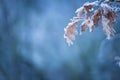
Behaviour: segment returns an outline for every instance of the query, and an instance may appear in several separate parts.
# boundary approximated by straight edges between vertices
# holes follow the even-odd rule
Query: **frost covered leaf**
[[[84,7],[81,7],[77,9],[75,13],[77,13],[77,17],[81,18],[84,12]]]
[[[109,25],[110,20],[108,19],[104,16],[102,16],[102,20],[101,21],[103,28],[104,33],[107,35],[107,39],[110,39],[111,35],[113,35],[114,32],[112,30],[109,26],[108,23]]]
[[[94,13],[92,17],[94,24],[94,26],[98,27],[96,26],[98,26],[98,22],[101,17],[102,14],[101,11],[102,13],[101,9],[97,9]]]
[[[84,32],[88,27],[91,33],[92,31],[93,33],[93,26],[94,24],[92,19],[88,18],[89,19],[85,19],[82,23],[81,26],[81,30],[80,34],[82,34],[82,32]]]
[[[84,5],[86,16],[86,18],[90,17],[90,11],[92,11],[92,7],[94,6],[87,4]]]
[[[64,38],[68,39],[67,40],[67,42],[69,46],[73,44],[72,40],[76,39],[75,38],[75,35],[78,33],[76,29],[76,28],[78,24],[78,22],[76,21],[74,22],[72,22],[68,24],[68,26],[63,30],[65,31]]]
[[[117,18],[117,14],[113,9],[113,8],[106,4],[102,3],[101,5],[103,12],[102,11],[103,15],[105,15],[106,18],[111,19],[111,17],[113,21],[116,16]]]
[[[101,23],[102,21],[103,30],[107,36],[107,39],[111,39],[109,38],[114,35],[115,31],[112,27],[115,21],[115,19],[117,16],[116,12],[109,6],[108,5],[103,3],[102,5],[101,3],[102,11],[103,11],[102,14],[102,19]]]
[[[86,14],[86,18],[89,18],[90,17],[90,13],[93,9],[93,5],[94,6],[98,5],[98,1],[97,1],[90,3],[88,2],[84,4],[85,12]]]
[[[115,31],[109,24],[110,22],[110,20],[104,16],[102,16],[102,20],[101,23],[102,21],[103,30],[107,36],[107,40],[108,39],[112,38],[110,37],[114,35]]]
[[[81,27],[81,33],[80,34],[85,31],[88,27],[87,25],[88,21],[87,18],[86,20],[82,22]]]
[[[84,13],[85,13],[87,18],[90,16],[90,12],[93,10],[93,6],[99,5],[97,4],[100,2],[96,1],[94,2],[88,3],[90,2],[85,3],[82,7],[78,8],[75,13],[77,13],[77,17],[81,18]]]

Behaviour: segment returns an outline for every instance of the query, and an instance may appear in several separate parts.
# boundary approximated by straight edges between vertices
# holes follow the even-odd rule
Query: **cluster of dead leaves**
[[[73,19],[71,21],[64,30],[65,31],[64,38],[68,39],[67,40],[68,45],[72,45],[74,43],[71,41],[75,40],[75,35],[79,33],[77,32],[76,28],[78,25],[79,21],[83,21],[82,22],[80,26],[80,33],[81,35],[83,31],[84,32],[87,29],[89,29],[90,32],[93,32],[95,26],[96,27],[97,27],[99,23],[100,22],[101,22],[103,29],[104,33],[106,34],[108,39],[110,39],[110,37],[114,35],[115,31],[112,26],[113,26],[113,25],[115,22],[115,20],[117,16],[117,14],[108,4],[104,3],[99,4],[99,3],[100,2],[96,1],[91,3],[88,2],[83,5],[83,6],[76,10],[77,16],[78,17],[73,17]],[[94,9],[95,6],[99,6],[99,8],[95,10]]]

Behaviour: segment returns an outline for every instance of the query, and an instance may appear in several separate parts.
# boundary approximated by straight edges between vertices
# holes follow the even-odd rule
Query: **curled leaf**
[[[101,9],[97,9],[94,13],[92,17],[94,24],[94,26],[98,27],[96,26],[98,26],[98,22],[101,17],[102,14],[101,11],[102,13]]]
[[[85,11],[86,15],[86,18],[89,18],[90,17],[90,13],[93,9],[93,6],[97,6],[99,2],[97,1],[90,3],[88,2],[84,4]]]
[[[103,3],[102,5],[101,3],[102,11],[102,20],[103,30],[107,36],[107,39],[111,39],[109,38],[114,35],[115,31],[112,26],[113,26],[114,22],[115,24],[115,19],[117,16],[116,12],[112,9],[113,8],[108,5]]]
[[[67,42],[69,46],[73,44],[74,43],[71,41],[75,39],[75,35],[78,33],[76,29],[76,28],[78,24],[77,20],[76,22],[72,22],[68,24],[68,26],[63,30],[65,31],[64,38],[68,39],[67,40]]]
[[[94,24],[92,19],[88,18],[89,19],[85,19],[82,23],[81,26],[81,30],[80,34],[86,30],[88,27],[89,29],[90,30],[88,31],[93,32],[93,26]]]
[[[109,26],[110,20],[104,16],[102,16],[102,22],[101,20],[102,24],[104,33],[107,35],[107,39],[108,39],[112,38],[110,37],[113,36],[115,31],[110,25]]]

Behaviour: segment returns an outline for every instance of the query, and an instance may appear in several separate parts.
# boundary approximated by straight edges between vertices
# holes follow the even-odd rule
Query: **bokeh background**
[[[114,57],[119,56],[120,54],[120,33],[119,35],[120,30],[119,25],[120,27],[120,22],[118,19],[115,24],[114,27],[116,31],[116,35],[110,40],[106,40],[106,37],[103,32],[101,25],[97,28],[91,33],[87,30],[82,36],[78,35],[76,36],[76,40],[74,41],[74,45],[69,47],[66,42],[66,41],[63,37],[64,33],[64,29],[70,21],[70,17],[71,18],[76,15],[75,14],[76,9],[78,8],[87,1],[91,2],[95,0],[0,0],[0,80],[120,80],[120,68],[116,63],[114,59]]]

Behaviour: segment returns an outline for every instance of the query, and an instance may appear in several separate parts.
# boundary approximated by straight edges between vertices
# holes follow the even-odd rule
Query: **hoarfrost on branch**
[[[114,8],[113,8],[109,5],[106,3],[110,1],[111,0],[106,0],[103,2],[96,1],[94,2],[87,2],[82,6],[75,11],[77,12],[74,12],[78,15],[75,17],[74,16],[72,20],[71,18],[71,21],[64,30],[65,31],[64,38],[66,38],[67,42],[69,46],[73,44],[73,40],[75,40],[75,35],[79,34],[78,33],[77,29],[75,28],[78,27],[78,23],[81,21],[82,21],[80,27],[80,34],[81,34],[87,29],[89,29],[90,32],[93,32],[95,27],[97,27],[100,21],[101,23],[102,28],[103,26],[103,31],[107,37],[107,39],[110,39],[113,35],[114,37],[115,30],[113,28],[113,24],[114,24],[117,17],[118,16],[117,13]],[[94,10],[94,6],[95,7],[98,6],[97,10],[96,7]],[[93,13],[92,15],[90,14]]]

